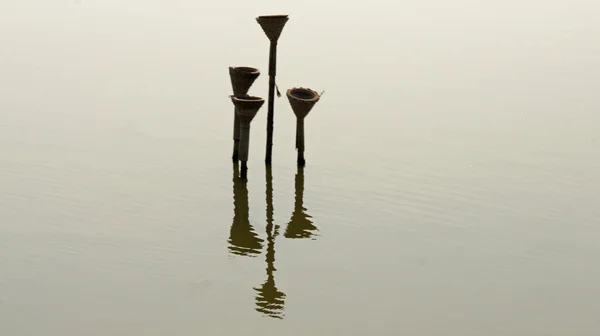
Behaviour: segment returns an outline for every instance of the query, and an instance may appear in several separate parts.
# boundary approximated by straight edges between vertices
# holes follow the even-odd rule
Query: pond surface
[[[405,3],[376,1],[346,3],[247,1],[205,3],[198,1],[4,0],[0,6],[0,334],[4,336],[155,335],[386,335],[597,336],[600,332],[600,115],[600,23],[600,3],[590,0],[447,2],[439,0]],[[268,41],[254,17],[282,13],[291,15],[278,43],[277,85],[284,96],[276,98],[273,165],[264,167],[267,103],[252,122],[247,182],[235,178],[239,168],[231,163],[233,117],[228,66],[251,66],[262,70],[249,94],[268,97]],[[284,91],[297,85],[325,93],[306,119],[306,168],[296,168],[295,119]]]

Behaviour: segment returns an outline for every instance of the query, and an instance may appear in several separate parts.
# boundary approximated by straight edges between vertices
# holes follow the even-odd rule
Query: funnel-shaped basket
[[[289,20],[288,15],[267,15],[263,16],[258,16],[256,19],[271,42],[277,42],[284,27],[287,21]]]
[[[254,82],[259,76],[260,72],[258,69],[250,67],[229,67],[229,72],[231,80],[234,95],[245,95]]]
[[[259,97],[244,95],[238,96],[231,96],[232,101],[236,108],[236,111],[239,117],[241,122],[250,122],[255,116],[264,103],[264,99]]]
[[[313,107],[320,99],[320,95],[316,92],[310,89],[304,88],[292,88],[287,91],[287,96],[293,111],[298,118],[302,119],[306,117]]]

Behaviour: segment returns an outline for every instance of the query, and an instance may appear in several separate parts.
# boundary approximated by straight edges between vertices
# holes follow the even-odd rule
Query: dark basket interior
[[[249,67],[234,67],[235,72],[236,71],[239,71],[249,73],[255,73],[259,72],[259,70],[255,68]]]
[[[290,95],[298,99],[309,100],[315,99],[317,96],[317,94],[309,90],[303,89],[294,89],[290,91]]]

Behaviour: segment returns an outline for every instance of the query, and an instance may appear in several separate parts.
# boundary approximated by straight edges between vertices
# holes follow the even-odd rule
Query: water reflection
[[[274,265],[275,257],[275,238],[278,234],[278,226],[274,226],[273,221],[273,198],[272,175],[271,167],[266,166],[266,196],[267,224],[266,228],[267,234],[267,247],[266,260],[267,266],[266,270],[267,276],[267,280],[259,287],[253,289],[257,291],[256,300],[256,310],[265,315],[270,317],[282,319],[283,317],[285,294],[276,287],[274,275],[276,269]]]
[[[311,219],[312,217],[306,213],[306,209],[303,205],[304,179],[304,170],[302,167],[298,167],[297,173],[295,177],[295,202],[294,209],[290,221],[287,226],[284,236],[287,238],[298,239],[309,238],[316,239],[318,229],[313,224]]]
[[[266,259],[266,281],[259,286],[254,288],[256,294],[255,298],[256,304],[255,310],[266,316],[280,319],[284,317],[285,294],[277,288],[275,280],[275,240],[279,233],[280,226],[274,224],[273,189],[273,182],[271,166],[266,166],[266,234],[267,238]],[[251,256],[256,256],[261,253],[264,242],[253,229],[249,221],[249,214],[247,181],[239,178],[239,168],[237,162],[234,166],[233,178],[234,190],[234,216],[229,239],[229,251],[233,254]],[[318,229],[313,225],[312,218],[306,211],[303,204],[304,182],[304,169],[299,166],[295,179],[295,201],[293,213],[284,233],[285,238],[316,238]]]
[[[231,254],[255,257],[262,251],[264,240],[257,235],[249,221],[249,209],[248,196],[247,181],[239,178],[239,167],[238,162],[234,163],[233,176],[234,208],[234,215],[228,242],[229,244],[228,248]]]

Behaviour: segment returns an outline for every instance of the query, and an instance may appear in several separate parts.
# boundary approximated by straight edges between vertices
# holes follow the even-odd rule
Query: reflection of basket
[[[260,72],[258,69],[250,67],[229,67],[229,72],[231,80],[234,95],[246,95],[249,89],[260,74]]]
[[[303,239],[307,238],[315,240],[318,235],[318,228],[313,224],[312,217],[306,213],[307,209],[305,208],[303,203],[304,183],[304,172],[302,168],[299,168],[295,177],[295,196],[294,209],[290,220],[284,233],[284,237],[290,239]]]
[[[250,122],[255,116],[258,111],[264,103],[264,99],[259,97],[252,96],[246,95],[239,95],[237,96],[232,96],[231,98],[236,108],[236,111],[241,121],[246,122]]]
[[[254,230],[249,220],[249,214],[248,191],[246,181],[242,180],[238,178],[239,170],[236,165],[234,168],[233,188],[234,202],[234,216],[230,231],[229,242],[228,248],[231,254],[253,257],[261,253],[263,246],[263,241]]]
[[[264,16],[260,16],[256,18],[257,21],[261,26],[263,30],[271,42],[277,42],[278,39],[285,25],[288,20],[288,15],[268,15]]]
[[[287,91],[287,96],[293,111],[298,118],[305,118],[315,104],[319,101],[320,97],[318,93],[310,89],[306,88],[292,88]]]

